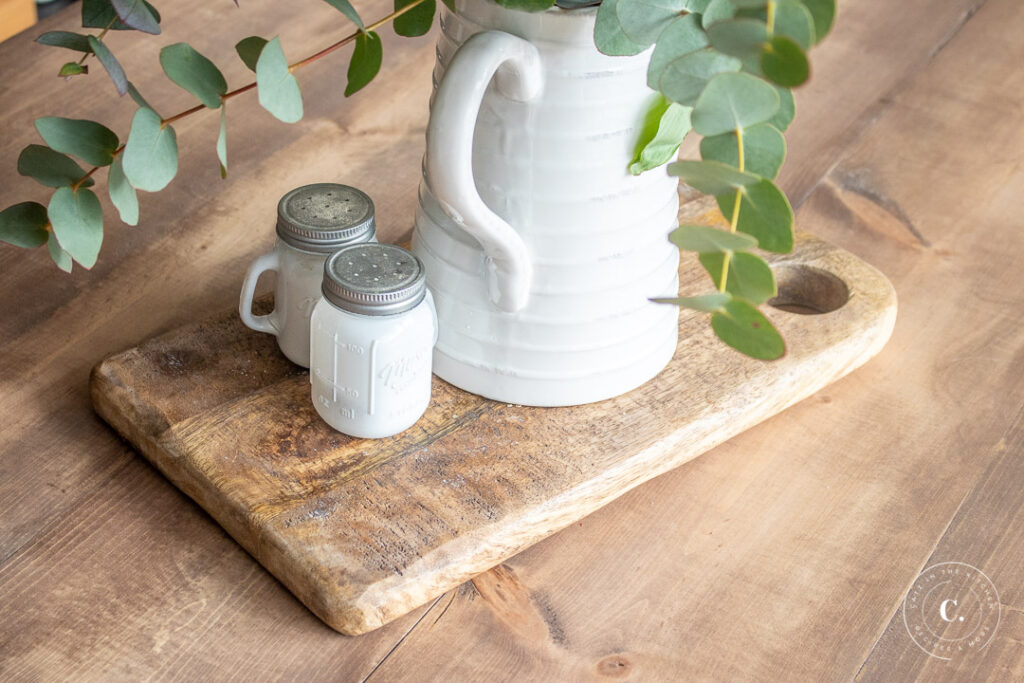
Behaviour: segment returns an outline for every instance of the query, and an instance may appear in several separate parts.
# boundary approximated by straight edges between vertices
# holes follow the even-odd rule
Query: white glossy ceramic
[[[311,316],[311,353],[310,378],[313,403],[319,415],[335,429],[348,435],[363,438],[381,438],[397,434],[412,426],[428,407],[431,393],[431,351],[437,336],[437,325],[430,292],[415,308],[399,314],[383,316],[359,315],[342,310],[323,297],[316,305]]]
[[[660,168],[635,178],[627,172],[645,115],[655,95],[645,84],[649,52],[633,57],[607,57],[592,44],[596,9],[531,13],[507,10],[488,0],[457,0],[457,15],[443,9],[424,172],[412,249],[423,260],[439,318],[440,336],[434,354],[434,373],[462,389],[504,402],[546,406],[579,404],[610,398],[637,387],[660,372],[674,354],[677,338],[677,309],[649,302],[649,298],[677,295],[678,250],[666,240],[677,221],[677,181]]]

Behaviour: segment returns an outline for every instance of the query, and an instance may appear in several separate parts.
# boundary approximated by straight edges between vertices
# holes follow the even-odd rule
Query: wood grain
[[[885,277],[861,261],[803,234],[792,254],[775,259],[783,305],[816,311],[812,316],[777,310],[773,316],[789,344],[786,358],[771,364],[746,359],[715,341],[702,315],[682,314],[676,360],[652,382],[617,399],[574,408],[540,409],[496,403],[465,393],[435,378],[431,405],[417,425],[393,439],[355,440],[333,431],[316,414],[310,401],[308,376],[278,356],[273,338],[244,329],[235,312],[164,335],[102,362],[93,373],[92,394],[97,412],[219,523],[314,612],[335,629],[352,636],[380,627],[596,510],[641,483],[675,467],[822,388],[873,357],[889,338],[896,316],[895,294]],[[691,223],[718,217],[707,199],[683,204],[679,221]],[[697,292],[709,285],[700,265],[689,261],[679,271],[683,289]]]
[[[0,247],[0,558],[0,676],[10,680],[123,678],[363,680],[551,680],[615,674],[641,680],[850,680],[859,670],[961,503],[980,476],[1021,403],[1020,195],[1020,16],[1013,3],[977,0],[842,0],[835,33],[814,54],[814,78],[800,93],[782,184],[799,205],[799,225],[881,267],[899,291],[902,312],[892,343],[874,362],[824,392],[625,496],[508,562],[534,611],[560,635],[558,646],[516,638],[469,583],[433,606],[356,640],[335,636],[297,602],[193,504],[128,448],[92,413],[87,384],[89,369],[108,354],[232,305],[246,264],[269,247],[274,203],[281,192],[304,182],[331,179],[366,187],[378,201],[383,238],[393,240],[410,228],[433,57],[431,38],[398,41],[387,29],[382,77],[351,100],[342,97],[345,51],[300,73],[308,117],[295,127],[279,124],[244,97],[229,106],[229,178],[220,182],[214,152],[216,115],[198,115],[180,122],[181,174],[164,193],[142,196],[142,225],[131,229],[110,222],[97,268],[64,277],[42,252]],[[156,54],[164,44],[186,39],[218,64],[234,86],[250,76],[233,55],[232,43],[247,35],[280,35],[290,57],[329,44],[342,29],[327,3],[215,3],[181,0],[160,5],[165,18],[162,38],[122,32],[109,38],[133,79],[162,112],[180,110],[192,102],[161,75]],[[54,76],[64,55],[30,42],[42,30],[78,30],[76,7],[0,44],[0,206],[48,196],[14,171],[20,148],[37,141],[32,118],[56,115],[98,119],[123,135],[134,109],[102,77],[64,81]],[[380,16],[392,6],[383,0],[357,3],[364,16]],[[1024,564],[1009,545],[1000,562]],[[930,244],[920,245],[896,208]]]

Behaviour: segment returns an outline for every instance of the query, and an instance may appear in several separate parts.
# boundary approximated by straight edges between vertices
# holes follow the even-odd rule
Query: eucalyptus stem
[[[768,0],[766,10],[766,20],[767,34],[769,37],[773,36],[776,11],[776,0]]]
[[[415,0],[411,3],[360,29],[325,48],[289,66],[290,73],[310,64],[352,42],[360,35],[377,29],[427,1],[425,0]],[[199,104],[169,117],[161,119],[161,128],[207,108],[205,104]],[[227,100],[256,88],[258,83],[254,81],[245,85],[230,91],[221,96],[221,103]],[[73,184],[71,188],[76,189],[100,168],[94,166],[81,178]],[[113,20],[100,34],[99,38],[103,37],[113,24]],[[114,152],[115,156],[124,149],[124,144]]]
[[[730,224],[730,232],[735,233],[737,229],[741,203],[743,194],[742,188],[737,188]],[[727,284],[728,274],[732,253],[731,251],[725,251],[723,257],[723,263],[718,290],[725,293]],[[738,150],[738,162],[737,167],[740,172],[745,171],[745,156],[743,138],[743,129],[739,127],[736,130]]]
[[[116,15],[101,31],[96,37],[97,40],[101,41],[111,29],[113,25],[117,20]],[[90,52],[85,52],[77,63],[82,66],[86,60],[92,53]]]

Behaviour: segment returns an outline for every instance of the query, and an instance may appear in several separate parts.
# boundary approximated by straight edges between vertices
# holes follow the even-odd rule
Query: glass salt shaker
[[[280,349],[291,361],[304,367],[309,367],[309,319],[314,306],[320,298],[324,264],[330,254],[347,245],[376,241],[374,206],[369,196],[355,188],[335,183],[320,183],[303,186],[289,192],[278,202],[277,239],[274,251],[258,258],[249,268],[241,291],[239,310],[243,323],[253,330],[276,335]],[[277,271],[274,311],[267,315],[257,316],[252,314],[252,301],[258,279],[263,272]]]
[[[379,438],[394,435],[412,426],[424,413],[430,401],[432,350],[437,338],[437,322],[432,298],[426,286],[423,264],[414,254],[400,247],[387,244],[362,244],[342,248],[327,260],[323,275],[322,296],[311,316],[311,373],[312,397],[316,410],[330,426],[347,435],[364,438]]]

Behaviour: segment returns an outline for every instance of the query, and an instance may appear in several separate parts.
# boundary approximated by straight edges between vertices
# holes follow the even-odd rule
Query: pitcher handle
[[[493,77],[501,94],[511,99],[525,102],[541,94],[544,80],[539,52],[534,45],[518,37],[500,31],[485,31],[471,36],[453,56],[437,89],[427,132],[426,181],[445,214],[480,243],[486,256],[489,294],[493,303],[503,311],[514,312],[523,308],[528,301],[532,274],[530,254],[521,236],[504,220],[487,207],[477,191],[472,169],[472,146],[477,117],[485,91]]]

